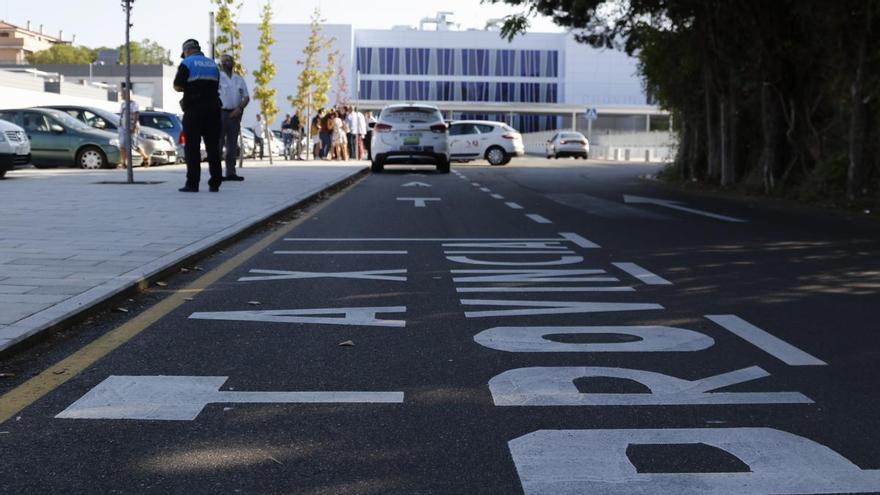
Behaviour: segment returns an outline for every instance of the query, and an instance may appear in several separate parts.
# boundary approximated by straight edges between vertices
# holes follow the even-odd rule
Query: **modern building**
[[[419,27],[399,26],[385,30],[360,30],[348,25],[329,24],[323,26],[324,35],[335,39],[333,49],[339,51],[347,80],[347,98],[362,108],[378,110],[389,102],[416,101],[436,104],[450,119],[483,118],[508,122],[523,132],[531,132],[564,128],[644,131],[651,126],[651,116],[666,119],[664,112],[649,102],[637,72],[636,60],[618,51],[597,49],[577,43],[569,33],[531,33],[516,37],[510,42],[502,38],[496,24],[491,23],[484,29],[460,30],[452,21],[452,13],[445,12],[422,20]],[[272,86],[278,89],[278,106],[284,113],[292,110],[285,97],[296,93],[302,50],[311,31],[308,24],[275,24],[273,33],[276,41],[271,54],[279,70]],[[241,24],[243,48],[242,62],[249,72],[259,67],[258,24]],[[257,109],[253,104],[246,113],[245,122],[252,122]],[[594,109],[599,119],[587,121],[587,109]],[[332,96],[339,92],[339,80],[335,78]],[[248,83],[253,86],[253,77],[248,74]]]
[[[63,32],[59,32],[58,37],[51,36],[43,32],[42,24],[37,31],[31,30],[30,20],[27,22],[27,26],[23,28],[0,20],[0,64],[27,64],[26,55],[48,49],[57,44],[68,44],[72,42],[63,40]]]

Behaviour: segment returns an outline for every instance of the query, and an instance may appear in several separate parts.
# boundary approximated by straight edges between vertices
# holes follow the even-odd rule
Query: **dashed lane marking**
[[[553,222],[548,219],[540,215],[536,214],[527,214],[526,216],[530,219],[537,223],[542,224],[550,224]]]
[[[520,210],[524,208],[523,207],[517,203],[513,202],[506,202],[505,205],[512,209]]]

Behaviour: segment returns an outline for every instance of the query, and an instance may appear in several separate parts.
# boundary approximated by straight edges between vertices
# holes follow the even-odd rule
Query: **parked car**
[[[177,160],[179,164],[185,161],[184,147],[186,140],[181,119],[178,115],[173,113],[148,110],[140,112],[139,120],[143,129],[144,126],[162,131],[170,135],[176,144]],[[206,149],[203,142],[200,142],[200,160],[204,162],[207,158]]]
[[[7,171],[11,170],[20,165],[24,165],[30,162],[31,156],[30,142],[23,128],[11,122],[0,120],[0,178],[4,177]]]
[[[61,111],[45,108],[27,108],[29,109],[0,110],[0,119],[12,122],[22,127],[28,135],[31,145],[31,163],[38,168],[45,168],[55,166],[74,165],[86,169],[113,168],[119,163],[118,139],[117,134],[93,128]],[[142,164],[142,158],[136,153],[133,158],[133,165]]]
[[[176,143],[168,133],[149,127],[141,125],[138,135],[138,143],[144,151],[150,158],[151,163],[156,164],[177,163],[177,154]],[[120,115],[103,109],[82,106],[62,105],[47,107],[60,110],[92,127],[117,133],[120,123]]]
[[[557,158],[566,156],[577,157],[585,159],[589,158],[590,145],[588,139],[582,134],[578,132],[568,131],[557,133],[551,140],[547,141],[546,150],[547,158]]]
[[[372,157],[371,168],[372,172],[381,172],[387,162],[434,163],[439,173],[448,173],[450,169],[450,153],[448,141],[448,127],[437,107],[423,104],[391,104],[383,109],[376,123],[371,144]]]
[[[492,165],[506,165],[514,156],[523,156],[525,151],[521,134],[511,127],[504,123],[491,121],[455,121],[450,124],[449,131],[449,145],[451,159],[455,161],[469,161],[484,158]]]
[[[240,152],[243,153],[244,158],[252,158],[256,156],[255,153],[256,152],[255,145],[255,136],[253,132],[250,128],[246,127],[242,127],[240,133],[241,138],[241,142],[240,146],[241,148]]]

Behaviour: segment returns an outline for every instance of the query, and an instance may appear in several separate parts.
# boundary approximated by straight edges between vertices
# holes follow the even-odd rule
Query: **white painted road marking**
[[[563,314],[576,314],[602,312],[615,312],[653,310],[661,310],[665,308],[659,304],[645,303],[618,303],[596,302],[566,301],[501,300],[463,299],[460,304],[467,306],[486,306],[519,307],[518,309],[503,310],[473,311],[464,312],[467,318],[550,315]]]
[[[589,269],[475,269],[473,270],[451,270],[452,275],[470,275],[463,277],[454,277],[453,282],[458,283],[500,283],[504,282],[517,283],[532,283],[545,282],[554,283],[577,282],[618,282],[619,279],[612,277],[603,277],[591,276],[605,274],[605,270]]]
[[[599,248],[601,247],[597,244],[575,233],[567,232],[563,232],[558,234],[565,239],[572,242],[577,245],[583,248]]]
[[[517,203],[513,202],[506,202],[505,205],[513,209],[519,210],[523,209],[523,207]]]
[[[587,353],[602,352],[692,352],[704,350],[714,345],[714,339],[702,333],[682,328],[663,326],[525,326],[521,327],[494,327],[481,332],[474,337],[475,341],[484,347],[505,352],[534,353],[579,352]],[[609,342],[572,343],[558,342],[546,338],[552,335],[584,335],[586,334],[609,336]],[[635,337],[639,340],[623,341],[610,341],[611,336],[624,336]]]
[[[402,185],[401,187],[428,187],[428,188],[432,187],[430,184],[416,181],[412,182],[410,182]]]
[[[491,192],[491,190],[490,189],[485,187],[481,187],[480,190],[487,193]]]
[[[444,251],[444,254],[449,255],[474,254],[554,254],[573,254],[575,253],[560,246],[559,250],[541,250],[536,251],[528,250],[521,251],[493,250],[457,250],[459,251],[450,250]],[[549,248],[552,249],[558,249],[556,248]]]
[[[554,260],[534,262],[534,261],[527,262],[519,261],[494,261],[476,260],[466,256],[447,256],[447,260],[457,263],[466,264],[496,266],[555,266],[577,264],[584,261],[583,256],[559,256]],[[554,252],[549,254],[555,255]]]
[[[788,343],[755,326],[735,315],[706,315],[705,317],[787,364],[791,366],[823,366],[827,363]]]
[[[524,242],[550,242],[557,243],[569,240],[578,244],[574,240],[566,238],[563,234],[563,239],[557,238],[285,238],[284,241],[297,242]]]
[[[863,470],[836,452],[825,446],[803,437],[772,428],[710,428],[676,429],[576,430],[540,430],[510,441],[508,445],[525,495],[649,495],[664,494],[687,495],[730,495],[873,493],[880,492],[880,470]],[[748,466],[748,472],[720,473],[640,473],[627,456],[630,445],[688,445],[703,444],[720,449],[734,456]]]
[[[414,207],[426,207],[427,202],[432,201],[441,201],[441,198],[427,197],[422,198],[404,197],[398,197],[397,200],[400,201],[414,201]]]
[[[548,219],[540,215],[536,214],[527,214],[526,216],[537,223],[542,224],[550,224],[553,222]]]
[[[743,223],[748,221],[736,218],[707,212],[682,206],[682,201],[666,200],[636,196],[624,195],[624,199],[625,203],[636,204],[652,204],[707,217],[729,222]]]
[[[275,251],[274,254],[281,255],[407,255],[409,251],[403,250],[375,251],[300,251],[292,250],[294,251],[287,250],[289,251]]]
[[[618,406],[748,404],[813,404],[812,400],[798,392],[714,392],[719,389],[738,385],[770,376],[767,372],[759,367],[755,366],[692,381],[660,373],[636,369],[601,367],[539,367],[512,369],[499,374],[490,380],[489,386],[495,406]],[[639,383],[648,389],[648,393],[581,393],[574,381],[585,378],[621,379]]]
[[[406,306],[396,307],[374,307],[330,308],[290,309],[255,311],[196,312],[190,315],[190,319],[284,323],[326,324],[331,325],[398,327],[405,327],[405,320],[383,320],[376,317],[377,313],[406,313]],[[331,315],[339,315],[335,317]]]
[[[634,263],[624,262],[622,263],[612,263],[613,265],[641,281],[647,285],[672,285],[671,282],[653,273]]]
[[[481,184],[476,182],[472,182],[471,185],[475,187],[481,187]]]
[[[490,196],[495,199],[499,200],[503,200],[504,198],[505,197],[501,195],[496,193],[492,193]]]
[[[494,286],[490,287],[468,287],[455,289],[459,293],[525,293],[570,292],[574,293],[579,292],[633,292],[636,290],[632,287],[618,286],[596,287],[499,287]]]
[[[241,277],[237,280],[241,282],[260,281],[291,280],[299,279],[334,278],[368,280],[407,281],[407,277],[394,275],[392,274],[407,274],[407,269],[374,270],[366,271],[340,272],[313,272],[295,271],[252,269],[248,273],[257,274],[263,274],[264,276]]]
[[[240,404],[267,403],[271,404],[322,403],[403,403],[404,392],[247,392],[218,390],[229,378],[224,376],[110,376],[55,417],[61,419],[107,419],[193,421],[207,405],[214,403]]]

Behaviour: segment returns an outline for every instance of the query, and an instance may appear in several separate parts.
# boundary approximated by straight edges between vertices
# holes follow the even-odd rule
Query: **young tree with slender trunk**
[[[272,154],[272,134],[270,128],[279,111],[275,101],[276,89],[268,86],[276,75],[277,69],[271,58],[271,47],[275,41],[272,34],[272,9],[271,4],[268,0],[264,5],[259,29],[260,35],[258,48],[260,53],[260,65],[258,70],[252,71],[256,84],[254,91],[254,97],[259,103],[265,126],[264,142],[269,146],[269,163],[273,165]]]
[[[241,35],[240,31],[238,30],[236,17],[242,6],[242,3],[236,4],[236,0],[212,0],[218,7],[215,21],[219,30],[219,33],[214,41],[216,50],[218,56],[225,53],[232,56],[235,64],[233,71],[241,76],[245,76],[245,70],[240,61],[240,56],[242,52]]]
[[[307,130],[310,140],[311,119],[318,109],[325,108],[329,101],[329,96],[334,69],[331,63],[328,70],[322,68],[320,56],[323,51],[328,51],[328,58],[335,57],[331,49],[335,39],[324,36],[321,25],[325,21],[321,17],[320,10],[316,8],[312,15],[310,26],[310,34],[303,52],[304,58],[295,62],[302,67],[298,79],[297,95],[287,97],[303,125]]]

